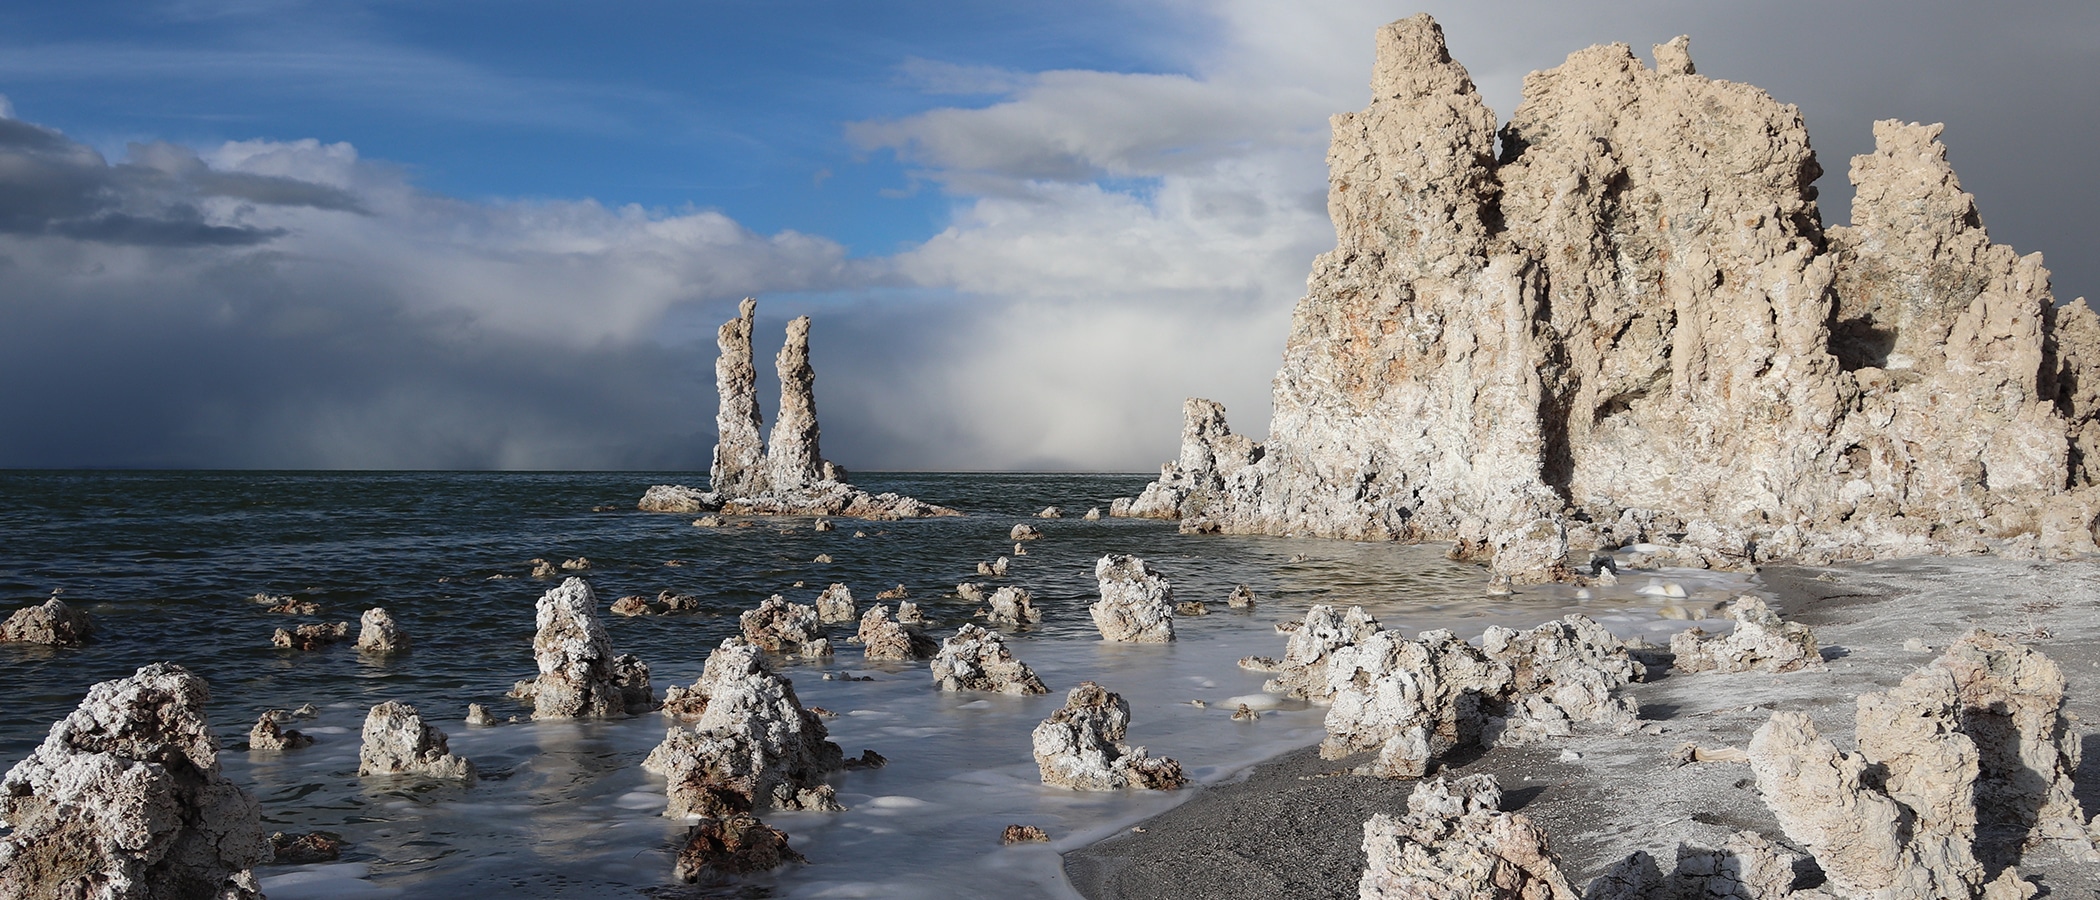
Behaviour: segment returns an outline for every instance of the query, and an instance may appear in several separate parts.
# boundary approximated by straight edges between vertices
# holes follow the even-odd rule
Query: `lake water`
[[[1444,560],[1441,547],[1179,534],[1169,521],[1078,518],[1142,488],[1147,475],[856,474],[855,483],[965,510],[966,517],[885,523],[838,520],[838,531],[814,532],[808,519],[756,520],[751,527],[697,528],[688,516],[641,513],[633,505],[651,483],[705,484],[693,473],[0,472],[0,614],[41,601],[53,591],[97,620],[99,643],[65,651],[0,644],[0,766],[22,759],[92,686],[158,660],[180,663],[211,684],[210,722],[230,748],[265,710],[314,703],[322,715],[293,724],[318,743],[290,753],[221,752],[225,773],[259,797],[269,830],[338,832],[349,842],[341,863],[259,869],[271,898],[509,896],[1070,897],[1057,856],[1171,806],[1189,793],[1075,793],[1039,784],[1028,735],[1080,680],[1096,680],[1131,703],[1130,742],[1178,759],[1197,782],[1225,780],[1254,762],[1320,740],[1323,710],[1283,702],[1250,723],[1230,720],[1237,702],[1274,703],[1236,659],[1284,651],[1275,623],[1300,619],[1311,604],[1364,605],[1391,629],[1451,628],[1472,639],[1491,623],[1524,627],[1580,610],[1622,634],[1664,635],[1683,626],[1657,617],[1665,581],[1710,601],[1746,587],[1743,577],[1680,570],[1582,594],[1560,585],[1494,595],[1481,568]],[[806,604],[831,582],[846,582],[864,610],[878,591],[902,583],[944,637],[971,617],[953,587],[963,580],[1026,586],[1046,615],[1042,626],[1007,635],[1008,646],[1052,688],[1048,697],[939,693],[924,663],[864,663],[846,624],[831,627],[838,655],[826,661],[779,660],[804,703],[837,712],[826,724],[849,757],[875,748],[891,765],[833,778],[846,813],[764,814],[811,862],[697,891],[669,878],[681,823],[663,818],[663,782],[639,767],[670,723],[655,714],[614,721],[464,725],[467,703],[485,703],[499,718],[530,713],[503,695],[533,673],[534,602],[556,582],[529,579],[530,560],[582,557],[600,602],[672,589],[701,599],[700,614],[605,620],[615,649],[649,662],[657,691],[697,679],[709,650],[737,630],[737,613],[776,593]],[[1207,601],[1211,615],[1177,618],[1174,645],[1104,644],[1085,610],[1096,596],[1093,562],[1109,552],[1141,555],[1172,581],[1177,598]],[[414,704],[484,775],[472,787],[356,776],[358,734],[367,708],[388,699]],[[414,640],[411,653],[378,661],[346,644],[306,653],[272,648],[272,629],[316,620],[356,622],[370,606],[386,606]],[[1008,529],[1025,520],[1043,529],[1003,580],[976,576],[977,563],[1013,553]],[[284,593],[322,605],[318,617],[274,615],[250,596]],[[1002,848],[999,833],[1012,822],[1045,827],[1053,843]],[[1259,596],[1252,613],[1227,609],[1226,595],[1243,582]],[[1032,519],[1046,505],[1062,506],[1066,519]],[[824,680],[825,672],[872,676],[872,681]]]

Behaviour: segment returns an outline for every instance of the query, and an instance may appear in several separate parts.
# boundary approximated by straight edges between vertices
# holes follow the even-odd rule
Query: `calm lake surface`
[[[1473,639],[1490,623],[1524,627],[1580,610],[1621,633],[1665,634],[1683,625],[1656,617],[1664,580],[1710,600],[1745,586],[1741,577],[1677,571],[1585,596],[1561,586],[1492,595],[1483,569],[1443,559],[1441,547],[1179,534],[1171,521],[1079,518],[1143,487],[1148,475],[857,473],[855,484],[959,508],[966,517],[899,522],[839,520],[836,532],[814,532],[808,519],[753,520],[751,527],[695,528],[689,516],[635,512],[635,500],[653,483],[705,484],[705,473],[0,472],[0,614],[41,601],[54,591],[95,618],[100,642],[69,651],[0,644],[0,766],[24,758],[95,682],[124,677],[148,662],[174,661],[208,679],[225,772],[260,798],[269,830],[338,832],[350,843],[339,864],[259,869],[271,898],[510,896],[1069,897],[1056,856],[1170,806],[1187,793],[1080,794],[1041,786],[1029,750],[1029,733],[1080,680],[1096,680],[1132,704],[1131,742],[1179,759],[1200,783],[1321,738],[1321,711],[1261,695],[1262,676],[1234,665],[1244,655],[1283,655],[1275,625],[1318,603],[1366,606],[1390,629],[1452,628]],[[887,768],[834,778],[847,813],[768,814],[811,863],[696,892],[669,879],[680,823],[663,818],[663,784],[639,765],[671,723],[653,714],[616,721],[464,725],[468,702],[523,719],[530,709],[503,698],[515,681],[533,676],[534,602],[556,582],[529,579],[530,560],[584,557],[599,602],[671,588],[700,598],[701,614],[605,620],[615,649],[650,663],[656,689],[694,681],[711,649],[737,630],[736,614],[777,593],[806,604],[831,582],[845,582],[865,610],[879,591],[902,583],[946,637],[975,610],[953,592],[961,580],[1026,586],[1046,615],[1042,626],[1007,635],[1008,646],[1052,687],[1048,698],[939,693],[923,663],[865,663],[845,624],[832,626],[833,659],[778,661],[805,703],[839,713],[826,724],[849,757],[871,747],[892,760]],[[1175,645],[1103,644],[1085,609],[1097,598],[1093,562],[1108,552],[1142,555],[1172,581],[1177,598],[1207,601],[1211,615],[1177,618]],[[367,708],[388,699],[412,703],[484,772],[472,787],[356,776],[357,737]],[[273,629],[318,621],[351,623],[371,606],[386,606],[414,640],[411,653],[386,659],[363,658],[347,643],[307,653],[272,648]],[[318,744],[285,754],[238,751],[260,713],[311,702],[322,715],[293,724]],[[976,564],[1014,553],[1008,530],[1024,519],[1043,529],[1003,580],[976,576]],[[998,833],[1010,822],[1044,826],[1053,844],[1001,848]],[[272,614],[251,595],[284,593],[322,606],[318,616]],[[1226,595],[1243,582],[1260,598],[1252,613],[1226,609]],[[1253,723],[1229,719],[1239,701],[1268,709]],[[1063,507],[1066,519],[1032,519],[1047,505]],[[872,676],[872,681],[824,680],[824,672]]]

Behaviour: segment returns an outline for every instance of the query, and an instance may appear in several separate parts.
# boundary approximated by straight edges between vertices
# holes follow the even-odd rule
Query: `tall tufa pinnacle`
[[[808,339],[810,319],[805,315],[788,323],[785,342],[776,360],[776,367],[781,386],[779,410],[768,444],[766,466],[771,486],[775,491],[792,491],[826,479],[825,467],[819,448],[820,430],[815,408],[813,391],[814,373],[809,361]]]
[[[719,396],[717,422],[718,438],[711,465],[711,490],[725,496],[750,496],[764,493],[768,489],[760,431],[762,421],[758,402],[752,344],[755,300],[747,297],[740,304],[738,317],[723,324],[718,333],[719,356],[715,366]]]

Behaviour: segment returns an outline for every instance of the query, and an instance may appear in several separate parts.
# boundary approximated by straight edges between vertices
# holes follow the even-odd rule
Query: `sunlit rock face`
[[[1818,561],[1947,552],[2090,553],[2096,498],[2087,460],[2099,459],[2100,321],[2083,302],[2056,307],[2041,260],[1992,243],[1938,143],[1939,126],[1876,123],[1877,150],[1852,161],[1853,225],[1825,229],[1812,183],[1821,173],[1798,110],[1752,87],[1697,75],[1684,38],[1657,47],[1652,69],[1621,44],[1592,47],[1526,79],[1523,102],[1502,129],[1426,15],[1381,28],[1370,107],[1333,118],[1329,206],[1339,243],[1315,262],[1274,383],[1272,435],[1260,445],[1230,431],[1222,406],[1199,399],[1186,404],[1182,454],[1123,514],[1181,518],[1185,530],[1451,542],[1516,582],[1567,578],[1590,550],[1640,542],[1663,545],[1662,562],[1736,568],[1779,557]]]

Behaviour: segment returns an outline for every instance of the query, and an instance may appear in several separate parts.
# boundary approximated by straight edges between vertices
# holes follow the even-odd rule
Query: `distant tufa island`
[[[681,513],[721,512],[736,515],[835,516],[883,520],[959,515],[955,510],[892,493],[870,494],[846,483],[847,471],[822,457],[814,396],[814,371],[809,360],[809,317],[798,317],[788,324],[785,344],[775,360],[782,391],[778,416],[769,440],[761,444],[762,416],[758,405],[752,339],[756,301],[747,297],[740,304],[739,315],[719,328],[716,378],[718,389],[717,440],[712,457],[709,492],[680,485],[659,485],[649,488],[639,503],[640,510]]]
[[[2083,301],[2057,306],[2041,259],[1992,242],[1937,140],[1942,126],[1876,122],[1876,151],[1852,159],[1853,225],[1825,228],[1812,184],[1821,173],[1798,110],[1753,87],[1697,75],[1684,37],[1656,47],[1651,70],[1623,44],[1590,47],[1525,80],[1523,103],[1501,129],[1432,21],[1420,16],[1381,29],[1370,108],[1333,118],[1329,205],[1339,245],[1316,260],[1274,383],[1272,436],[1260,445],[1230,431],[1219,403],[1188,400],[1180,457],[1117,514],[1180,519],[1184,531],[1455,542],[1455,555],[1483,559],[1510,582],[1581,580],[1604,569],[1590,552],[1630,548],[1652,564],[1741,569],[1780,558],[1805,562],[1987,552],[2026,557],[2093,553],[2100,461],[2100,321]]]

